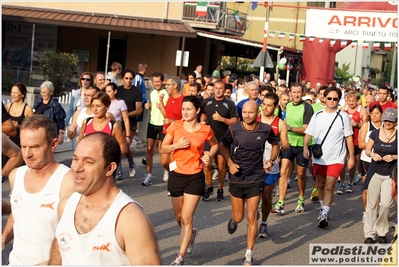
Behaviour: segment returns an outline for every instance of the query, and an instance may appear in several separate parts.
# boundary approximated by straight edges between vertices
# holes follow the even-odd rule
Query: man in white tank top
[[[11,189],[10,200],[12,211],[2,234],[2,250],[14,238],[13,247],[9,257],[9,265],[46,265],[50,257],[51,248],[55,235],[55,230],[57,223],[57,207],[61,198],[70,195],[74,192],[73,176],[69,168],[64,165],[57,163],[54,159],[54,151],[58,144],[58,132],[55,123],[45,115],[34,115],[24,119],[20,128],[21,150],[26,165],[13,170],[9,176],[9,180]]]
[[[154,227],[140,205],[116,187],[115,176],[117,165],[120,161],[121,153],[118,142],[111,136],[100,132],[96,132],[82,138],[77,147],[74,154],[71,169],[75,178],[75,193],[61,201],[58,210],[59,223],[56,230],[56,236],[49,265],[161,265],[157,242]],[[98,153],[98,148],[102,148],[102,152]]]

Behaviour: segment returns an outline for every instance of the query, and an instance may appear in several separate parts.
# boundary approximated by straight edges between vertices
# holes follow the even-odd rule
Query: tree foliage
[[[341,82],[348,82],[353,76],[353,74],[349,72],[350,63],[347,64],[343,63],[341,68],[339,67],[335,67],[335,75]]]
[[[78,64],[78,56],[70,53],[57,53],[51,50],[46,50],[43,56],[39,62],[39,70],[41,70],[46,79],[52,82],[54,86],[54,95],[58,96],[62,94],[63,89],[68,82],[73,78],[77,70]]]

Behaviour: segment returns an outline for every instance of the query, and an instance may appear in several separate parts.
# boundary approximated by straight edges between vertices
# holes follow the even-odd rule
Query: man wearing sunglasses
[[[303,152],[304,158],[309,159],[310,157],[309,144],[313,135],[316,144],[321,144],[323,139],[322,152],[322,156],[319,158],[312,157],[313,161],[313,174],[317,175],[319,196],[321,210],[317,219],[319,228],[328,227],[328,214],[334,198],[334,188],[341,171],[344,167],[345,158],[348,149],[349,154],[348,165],[348,170],[354,168],[355,164],[354,155],[354,144],[352,136],[353,132],[351,121],[348,114],[340,111],[337,107],[342,93],[339,89],[332,87],[326,89],[324,93],[326,101],[326,107],[313,115],[305,133]]]
[[[130,131],[132,135],[130,137],[130,141],[131,143],[133,137],[138,133],[136,133],[137,127],[137,117],[141,114],[142,110],[142,93],[140,89],[133,85],[134,73],[131,69],[125,69],[122,74],[123,80],[123,85],[118,87],[118,97],[124,100],[127,106],[130,125]],[[129,166],[129,176],[134,177],[136,173],[135,169],[135,165],[133,159],[133,153],[129,148],[126,157],[128,158]],[[130,146],[129,142],[128,146]]]

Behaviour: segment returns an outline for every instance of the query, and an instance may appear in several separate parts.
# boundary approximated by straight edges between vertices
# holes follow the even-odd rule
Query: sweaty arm
[[[122,156],[123,155],[127,153],[128,149],[125,138],[123,135],[122,129],[120,127],[118,123],[114,123],[114,125],[112,131],[112,136],[118,141],[120,148]]]
[[[69,139],[74,139],[76,137],[77,131],[78,126],[76,122],[79,115],[81,111],[82,110],[78,110],[73,114],[72,121],[69,128],[67,128],[67,135]]]
[[[12,119],[6,119],[2,124],[2,132],[8,136],[9,136],[13,137],[17,135],[17,131],[14,125],[11,120]]]
[[[281,146],[281,151],[284,152],[288,150],[289,150],[290,147],[288,139],[288,129],[287,125],[284,121],[280,119],[279,122],[279,133],[278,133]]]
[[[11,213],[4,228],[2,235],[2,251],[3,251],[5,247],[13,238],[13,227],[14,221],[12,213]],[[14,186],[16,171],[16,169],[15,169],[10,173],[9,178],[9,180],[11,191],[12,192]]]
[[[126,253],[131,265],[162,265],[161,261],[154,228],[151,222],[139,205],[134,203],[128,203],[121,211],[117,220],[116,229],[116,239],[120,246]]]
[[[368,127],[368,121],[367,123],[363,123],[359,131],[358,140],[358,145],[359,149],[363,149],[362,150],[366,149],[367,143],[365,140],[366,140],[366,138]]]
[[[305,134],[304,138],[303,155],[306,159],[309,159],[310,157],[309,146],[311,139],[312,136],[308,134]]]
[[[8,138],[6,134],[2,133],[2,154],[8,157],[9,159],[2,169],[2,174],[4,177],[8,177],[10,173],[14,168],[18,167],[22,164],[23,160],[21,151],[19,147],[12,141]]]
[[[350,169],[354,167],[355,165],[354,152],[354,148],[353,135],[350,135],[346,137],[346,141],[349,155],[348,163],[348,169]]]
[[[128,112],[128,116],[130,117],[134,117],[139,116],[142,112],[142,103],[141,101],[139,102],[135,102],[135,107],[137,108],[133,111]]]

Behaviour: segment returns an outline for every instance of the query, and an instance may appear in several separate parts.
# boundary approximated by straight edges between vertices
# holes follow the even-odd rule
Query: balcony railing
[[[211,7],[207,7],[206,15],[202,16],[197,15],[196,6],[184,5],[183,14],[183,20],[188,21],[193,27],[200,28],[206,28],[210,29],[215,32],[224,33],[242,36],[248,28],[250,23],[247,19],[247,14],[241,12],[237,12],[237,16],[239,19],[239,23],[235,15],[235,11],[231,9],[224,9],[220,6],[215,7],[214,5]]]
[[[237,15],[239,19],[239,23],[237,20],[235,13],[235,11],[231,9],[227,9],[225,10],[221,10],[220,20],[219,21],[217,31],[225,33],[238,35],[242,36],[248,28],[250,24],[246,17],[247,16],[246,14],[241,12],[237,12]]]

